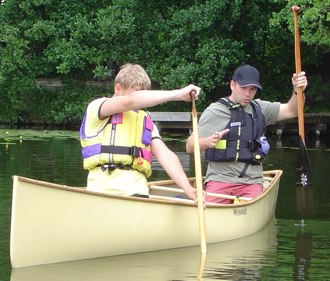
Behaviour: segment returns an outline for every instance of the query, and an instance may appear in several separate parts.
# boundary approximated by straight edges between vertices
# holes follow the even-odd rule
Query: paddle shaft
[[[199,221],[200,239],[201,253],[205,255],[207,251],[206,244],[205,221],[204,209],[204,205],[202,177],[201,160],[199,140],[198,132],[197,113],[196,107],[195,100],[194,96],[192,94],[192,116],[193,126],[194,148],[194,156],[196,183],[197,193],[198,205]]]
[[[301,59],[300,44],[300,40],[298,22],[298,13],[300,9],[298,6],[293,6],[292,9],[294,16],[294,31],[295,37],[294,35],[295,41],[295,62],[296,74],[298,75],[301,71]],[[298,125],[299,135],[305,144],[305,139],[304,118],[304,101],[303,92],[301,87],[297,87],[297,91],[298,113]]]

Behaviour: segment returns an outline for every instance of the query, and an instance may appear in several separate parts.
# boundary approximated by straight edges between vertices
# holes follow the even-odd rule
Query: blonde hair
[[[142,90],[150,90],[151,88],[151,81],[148,75],[145,71],[140,65],[136,64],[126,63],[128,64],[125,64],[121,67],[119,72],[116,77],[114,83],[119,83],[122,87],[127,89],[135,86],[139,86]]]

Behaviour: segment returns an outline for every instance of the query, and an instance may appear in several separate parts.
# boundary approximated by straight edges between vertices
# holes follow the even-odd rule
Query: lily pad
[[[35,140],[39,140],[46,139],[44,140],[55,139],[63,139],[74,138],[79,140],[79,132],[75,131],[69,131],[49,130],[51,131],[45,130],[33,130],[29,129],[23,130],[16,130],[0,129],[0,140],[7,140],[11,142],[14,141]]]

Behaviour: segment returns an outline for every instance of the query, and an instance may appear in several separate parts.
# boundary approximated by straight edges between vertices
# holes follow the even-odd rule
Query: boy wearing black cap
[[[263,174],[262,161],[268,153],[269,145],[265,136],[265,126],[275,124],[275,122],[296,117],[298,113],[297,97],[295,93],[297,87],[302,87],[303,92],[306,88],[308,83],[304,72],[292,75],[292,83],[295,90],[287,103],[271,102],[258,99],[254,100],[257,90],[262,89],[259,72],[255,67],[248,65],[242,65],[236,69],[230,82],[231,95],[211,104],[202,114],[199,121],[199,140],[201,151],[205,151],[205,157],[209,162],[206,175],[205,190],[211,193],[218,193],[253,198],[262,192]],[[227,204],[233,200],[214,197],[206,197],[206,201]],[[187,140],[186,151],[193,154],[194,148],[193,134]]]

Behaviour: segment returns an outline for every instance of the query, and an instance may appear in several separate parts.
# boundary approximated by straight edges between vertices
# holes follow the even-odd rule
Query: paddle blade
[[[301,185],[300,185],[296,187],[296,200],[297,210],[300,215],[304,218],[311,216],[313,213],[313,191],[312,186],[305,187]]]
[[[300,145],[298,155],[296,171],[296,184],[298,185],[302,185],[303,187],[307,187],[311,185],[312,184],[311,175],[311,167],[309,158],[305,144],[301,137],[300,138]]]

